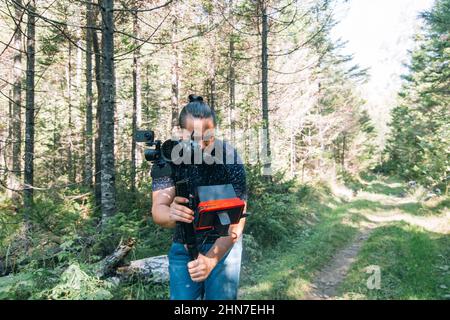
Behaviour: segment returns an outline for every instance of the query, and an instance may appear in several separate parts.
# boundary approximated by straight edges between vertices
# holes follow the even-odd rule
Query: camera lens
[[[176,141],[174,141],[170,139],[168,140],[167,140],[163,143],[161,148],[162,150],[162,155],[164,159],[165,160],[170,162],[172,159],[171,160],[172,155],[172,151],[175,145],[176,145],[180,142]]]
[[[154,161],[159,159],[160,155],[159,151],[151,149],[148,149],[144,151],[145,159],[148,161]]]

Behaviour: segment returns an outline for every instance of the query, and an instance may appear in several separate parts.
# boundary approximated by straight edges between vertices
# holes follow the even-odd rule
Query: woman
[[[188,199],[175,196],[174,181],[169,177],[158,177],[152,181],[153,197],[152,215],[154,222],[163,227],[175,229],[172,245],[169,254],[170,298],[174,300],[214,299],[229,300],[237,299],[237,295],[241,263],[242,243],[242,235],[245,223],[245,218],[241,219],[239,223],[229,227],[229,236],[222,237],[209,233],[197,233],[200,254],[196,260],[190,262],[187,249],[182,242],[179,225],[175,222],[192,223],[194,212],[182,204],[188,203]],[[235,149],[228,144],[214,137],[214,131],[216,124],[215,114],[200,96],[189,95],[189,102],[182,110],[179,116],[179,123],[183,131],[183,138],[193,138],[199,145],[204,154],[212,154],[211,150],[222,151],[223,158],[218,161],[198,164],[194,173],[189,177],[195,187],[203,185],[232,184],[237,196],[246,201],[247,197],[246,188],[246,179],[244,167]]]

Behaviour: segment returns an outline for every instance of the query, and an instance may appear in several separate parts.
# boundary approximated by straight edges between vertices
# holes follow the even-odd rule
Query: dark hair
[[[214,111],[203,101],[203,97],[191,94],[188,97],[189,103],[183,107],[180,113],[179,118],[179,124],[181,128],[185,128],[186,122],[186,117],[189,115],[195,118],[203,119],[212,118],[215,126],[216,124],[216,120]]]

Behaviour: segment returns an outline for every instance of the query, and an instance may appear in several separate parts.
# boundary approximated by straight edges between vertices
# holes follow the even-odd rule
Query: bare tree
[[[132,132],[134,133],[139,128],[141,124],[142,104],[142,100],[141,96],[142,92],[140,56],[140,47],[138,42],[135,38],[135,44],[136,48],[133,54],[133,103],[132,126]],[[133,133],[132,138],[132,148],[131,153],[132,157],[131,168],[131,190],[134,191],[136,190],[136,166],[142,162],[141,150],[136,143],[135,136]],[[140,28],[138,18],[138,11],[133,12],[133,32],[138,38],[140,35]]]
[[[114,147],[114,125],[115,103],[115,81],[114,58],[114,0],[104,0],[101,7],[102,19],[102,56],[103,60],[102,67],[102,76],[103,87],[101,121],[101,162],[102,166],[101,175],[101,201],[102,223],[104,224],[108,218],[115,214],[116,208],[115,168]]]
[[[259,3],[261,12],[261,24],[262,29],[261,36],[261,84],[262,118],[262,126],[264,134],[263,153],[266,157],[264,162],[263,175],[270,177],[271,175],[271,153],[270,144],[269,121],[269,113],[268,80],[268,42],[267,44],[269,30],[268,29],[267,3],[265,0],[261,0]]]
[[[17,0],[17,3],[14,5],[15,9],[15,21],[16,27],[13,40],[14,55],[13,58],[13,77],[12,81],[13,85],[12,96],[12,133],[11,137],[12,143],[12,171],[9,175],[9,186],[11,190],[19,190],[19,185],[18,180],[21,175],[21,157],[22,135],[22,103],[21,99],[22,85],[22,81],[23,77],[22,72],[22,37],[21,22],[23,14],[22,5],[22,0]],[[17,197],[17,192],[11,192],[10,197]]]
[[[73,147],[73,127],[72,96],[72,45],[69,41],[68,46],[68,62],[66,66],[66,81],[68,112],[68,137],[67,160],[67,172],[69,180],[73,184],[75,180],[74,174]]]
[[[96,31],[93,31],[92,35],[93,37],[93,50],[95,57],[95,71],[97,94],[96,119],[96,125],[95,148],[95,180],[94,191],[96,207],[101,209],[101,170],[102,166],[101,161],[101,147],[102,125],[101,126],[102,112],[103,89],[102,78],[102,57],[100,51],[100,46],[98,36]],[[96,18],[99,12],[96,9],[95,16]]]
[[[35,118],[35,52],[35,13],[36,9],[35,4],[35,0],[30,0],[27,7],[28,18],[27,25],[27,50],[26,85],[26,111],[25,144],[25,154],[24,189],[25,229],[26,236],[29,232],[30,227],[29,222],[29,216],[33,203],[34,166]]]
[[[235,105],[236,97],[235,64],[234,58],[235,52],[235,40],[232,32],[229,39],[229,73],[228,77],[229,91],[229,117],[230,135],[231,141],[234,146],[235,143]]]
[[[84,174],[85,178],[84,182],[86,186],[92,187],[93,182],[92,169],[93,147],[93,117],[92,102],[93,98],[92,81],[93,80],[92,73],[92,54],[93,32],[92,28],[94,24],[93,22],[92,7],[92,0],[86,0],[86,22],[87,26],[86,33],[86,68],[85,72],[86,82],[86,96],[85,141],[84,143],[85,147],[85,153]]]
[[[171,46],[172,50],[172,55],[171,78],[171,109],[172,107],[171,129],[179,125],[178,122],[179,105],[180,69],[180,54],[178,44],[174,40],[178,31],[178,21],[177,12],[174,8],[174,15],[172,25],[172,42]]]

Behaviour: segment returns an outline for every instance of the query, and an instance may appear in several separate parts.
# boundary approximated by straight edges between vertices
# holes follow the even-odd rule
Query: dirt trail
[[[380,210],[368,212],[362,211],[358,212],[367,221],[361,222],[358,226],[360,231],[353,241],[348,245],[336,253],[328,264],[323,269],[319,271],[303,298],[309,300],[321,300],[336,299],[337,290],[339,286],[345,278],[352,264],[355,260],[364,243],[369,237],[372,231],[376,228],[397,221],[404,221],[413,225],[419,226],[429,231],[444,234],[450,234],[450,212],[447,212],[440,216],[415,216],[405,213],[398,209],[387,210],[379,209]],[[385,205],[389,205],[407,203],[418,203],[417,199],[410,197],[406,198],[389,195],[384,195],[373,193],[362,192],[351,201],[360,200],[376,200]]]
[[[319,300],[332,299],[336,296],[336,291],[339,285],[345,278],[351,266],[358,254],[363,244],[369,237],[371,232],[377,226],[373,225],[362,229],[353,242],[349,245],[336,253],[329,264],[319,272],[310,288],[308,293],[302,298],[308,300]]]

